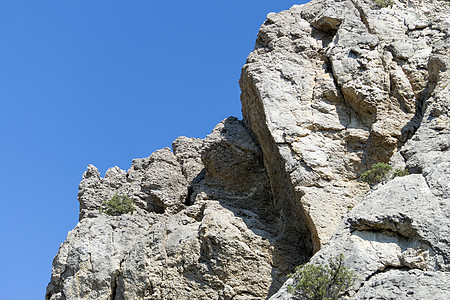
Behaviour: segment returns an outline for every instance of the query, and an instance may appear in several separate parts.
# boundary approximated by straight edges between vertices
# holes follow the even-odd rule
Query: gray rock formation
[[[255,49],[250,55],[243,69],[240,83],[243,92],[241,97],[244,119],[255,135],[263,151],[265,164],[273,186],[275,201],[288,218],[292,206],[303,208],[294,217],[305,220],[305,226],[311,231],[313,244],[316,251],[328,240],[339,224],[343,214],[361,200],[367,190],[355,179],[375,162],[387,162],[415,132],[423,115],[421,107],[429,99],[437,79],[429,72],[430,68],[440,68],[442,58],[432,58],[433,47],[442,42],[448,26],[441,22],[448,17],[448,5],[437,2],[415,8],[407,8],[405,3],[397,2],[394,7],[378,9],[372,1],[314,1],[277,14],[270,14],[260,30]],[[430,59],[440,61],[434,63],[435,67],[429,65]]]
[[[277,291],[292,268],[308,258],[300,237],[296,234],[289,234],[272,204],[272,195],[268,178],[264,169],[261,151],[241,122],[234,118],[229,118],[219,124],[205,140],[180,137],[173,144],[174,154],[168,149],[159,150],[147,158],[134,160],[127,173],[115,167],[107,171],[102,179],[96,168],[90,164],[80,184],[80,222],[74,230],[70,232],[54,261],[51,282],[47,289],[46,299],[262,299]],[[123,194],[133,199],[138,206],[135,212],[114,217],[100,213],[99,207],[115,194]]]
[[[181,165],[175,156],[169,148],[165,148],[155,152],[147,158],[139,159],[134,159],[128,173],[116,167],[112,168],[107,171],[103,179],[97,169],[93,165],[89,165],[87,171],[83,174],[83,178],[80,184],[79,189],[78,199],[80,203],[80,221],[86,217],[93,217],[99,214],[99,208],[106,200],[111,198],[115,194],[123,194],[133,198],[139,207],[149,212],[163,213],[167,210],[173,213],[179,211],[182,207],[188,193],[188,183],[183,175]]]
[[[357,274],[358,280],[350,294],[352,299],[423,299],[425,294],[429,299],[446,299],[450,294],[450,290],[448,284],[450,276],[450,246],[448,239],[450,232],[450,220],[445,213],[449,206],[434,195],[424,176],[420,174],[413,174],[408,176],[396,178],[368,194],[348,215],[337,231],[323,249],[313,256],[312,263],[324,264],[329,257],[333,257],[340,253],[345,255],[345,264]],[[289,281],[272,299],[294,299],[286,290],[286,286],[293,281]],[[434,295],[429,295],[433,291]]]
[[[80,222],[63,243],[53,263],[52,277],[47,289],[46,300],[84,299],[294,299],[286,290],[292,279],[284,280],[294,267],[309,260],[320,265],[340,253],[344,253],[345,263],[359,278],[346,296],[355,299],[450,299],[450,242],[450,24],[450,2],[436,0],[412,1],[395,1],[391,7],[379,8],[370,0],[314,0],[308,3],[277,14],[269,14],[259,33],[255,48],[243,68],[241,79],[243,122],[231,117],[223,121],[204,139],[181,137],[175,140],[171,148],[160,149],[146,158],[134,160],[128,172],[115,167],[108,170],[102,179],[95,166],[89,165],[79,186]],[[374,163],[379,161],[389,163],[396,168],[406,168],[413,174],[371,188],[357,178]],[[137,207],[133,213],[114,217],[102,213],[101,209],[115,193],[132,198]]]
[[[449,68],[450,7],[448,3],[428,1],[416,7],[406,7],[406,3],[398,2],[391,8],[376,9],[370,1],[345,1],[337,3],[316,1],[270,17],[275,21],[264,24],[261,31],[275,32],[264,27],[276,27],[279,35],[271,37],[271,41],[254,51],[256,59],[251,56],[244,70],[244,85],[253,85],[256,93],[242,96],[243,105],[250,103],[246,120],[253,127],[267,127],[259,130],[262,141],[271,139],[277,146],[286,170],[290,172],[293,189],[304,190],[292,201],[301,204],[312,221],[308,225],[318,226],[327,231],[310,229],[313,235],[317,232],[318,241],[325,245],[310,261],[320,264],[340,253],[344,253],[346,265],[355,271],[359,279],[349,294],[353,299],[445,299],[450,297],[448,285],[449,267],[449,199],[450,177]],[[291,132],[300,132],[305,129],[291,121],[286,124],[274,124],[269,120],[258,124],[252,108],[257,105],[266,108],[266,114],[280,114],[272,108],[285,109],[283,105],[277,105],[276,100],[287,104],[285,91],[277,91],[277,96],[259,92],[269,85],[263,82],[270,71],[259,72],[255,78],[253,69],[269,56],[290,57],[285,47],[270,47],[290,35],[291,45],[296,43],[299,27],[311,30],[313,44],[319,40],[324,44],[323,34],[333,35],[321,50],[324,69],[328,70],[333,80],[326,91],[336,89],[341,100],[349,112],[351,121],[338,131],[343,134],[341,141],[344,151],[337,153],[320,144],[320,128],[297,140],[307,139],[308,143],[299,148],[298,141],[277,140],[277,128],[289,128]],[[346,163],[334,166],[347,168],[345,177],[353,182],[351,171],[358,175],[374,161],[390,161],[395,167],[408,168],[413,175],[395,179],[367,194],[348,214],[342,213],[347,206],[344,197],[333,198],[336,220],[325,220],[333,216],[322,202],[330,203],[328,199],[315,197],[311,205],[307,199],[309,189],[304,189],[305,181],[294,181],[298,169],[304,170],[303,164],[310,167],[312,174],[320,174],[320,169],[301,155],[294,169],[291,165],[296,155],[311,148],[311,143],[316,143],[321,155],[328,152],[326,168],[333,167],[333,156],[346,158],[357,153],[357,168],[349,169]],[[327,101],[317,76],[310,80],[322,96],[316,97],[313,91],[305,101],[305,110],[314,116],[308,121],[317,121],[314,102]],[[353,138],[347,139],[349,131],[367,130],[366,140],[358,140],[360,148],[355,147]],[[272,299],[293,299],[286,289],[291,279]],[[302,69],[307,63],[302,60],[297,64],[291,63],[288,67],[305,77]],[[354,200],[366,191],[357,190],[354,194],[344,192]],[[309,45],[298,56],[303,56],[316,49]],[[324,191],[334,185],[333,179],[325,183]],[[271,83],[279,87],[284,79],[280,77],[276,85],[272,76]],[[302,113],[300,121],[307,120],[308,113]],[[307,93],[302,91],[298,97],[302,101]],[[291,88],[298,88],[301,83],[294,82]],[[323,215],[315,216],[314,207],[319,213],[325,211]],[[340,109],[338,101],[333,110]],[[325,176],[318,176],[319,180],[325,180]],[[270,107],[266,102],[276,102]],[[290,152],[283,149],[290,146]]]

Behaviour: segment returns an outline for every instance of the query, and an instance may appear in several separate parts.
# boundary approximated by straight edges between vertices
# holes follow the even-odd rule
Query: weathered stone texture
[[[309,260],[313,263],[323,263],[343,252],[346,265],[357,274],[358,280],[346,296],[352,299],[450,299],[449,281],[450,277],[450,53],[450,3],[446,1],[394,1],[393,7],[379,8],[370,0],[314,0],[308,3],[277,14],[271,13],[260,29],[254,50],[249,56],[240,80],[243,122],[232,117],[223,121],[204,139],[181,137],[175,140],[172,147],[157,151],[146,158],[134,159],[128,172],[115,167],[108,170],[103,179],[95,166],[89,165],[79,186],[80,222],[69,234],[54,260],[51,281],[47,288],[46,300],[81,299],[294,299],[285,289],[293,281],[284,277],[296,266]],[[412,175],[396,178],[372,188],[357,179],[373,162],[388,162],[395,168],[407,168]],[[114,217],[100,213],[100,207],[115,194],[126,195],[133,199],[137,207],[133,213]]]
[[[302,6],[295,6],[288,11],[270,16],[261,29],[255,50],[249,57],[241,79],[244,120],[252,129],[264,152],[266,167],[271,180],[282,170],[289,174],[291,189],[302,191],[287,201],[304,207],[316,250],[324,246],[312,259],[312,263],[325,263],[327,258],[343,252],[347,265],[357,273],[359,281],[350,295],[356,299],[421,299],[432,291],[439,290],[434,299],[449,298],[447,285],[449,253],[449,234],[450,142],[449,43],[450,25],[447,20],[450,13],[449,3],[428,1],[407,9],[406,3],[396,2],[392,8],[376,9],[370,1],[315,1]],[[356,186],[356,178],[375,161],[390,161],[395,167],[408,168],[411,172],[421,174],[397,178],[369,194],[361,201],[366,191]],[[292,299],[285,289],[289,281],[272,299]],[[356,206],[347,217],[346,210],[352,209],[345,198],[350,198]],[[287,202],[285,198],[279,197],[274,193],[275,201]],[[336,185],[340,181],[349,182],[346,186]],[[342,147],[333,148],[333,139]],[[325,106],[328,110],[327,116],[322,118]],[[325,173],[324,169],[330,169],[331,177]],[[320,184],[319,194],[313,188]]]
[[[255,48],[242,71],[241,84],[244,121],[252,130],[263,151],[265,164],[273,186],[275,201],[287,215],[294,207],[302,207],[293,217],[304,219],[305,231],[311,231],[315,252],[328,240],[337,227],[343,214],[361,200],[367,190],[355,179],[375,162],[387,162],[416,131],[423,116],[422,106],[436,93],[434,86],[438,80],[434,69],[444,70],[448,58],[443,41],[449,26],[441,23],[448,13],[448,5],[431,1],[427,7],[407,8],[405,2],[398,2],[391,8],[378,9],[372,1],[314,1],[277,14],[269,14],[259,33]],[[279,185],[288,186],[289,192],[276,190]],[[435,107],[438,99],[432,99]]]
[[[450,294],[446,280],[449,276],[450,246],[447,239],[450,233],[450,220],[445,214],[446,209],[434,195],[422,175],[414,174],[404,177],[396,178],[368,194],[348,215],[335,234],[322,250],[312,257],[312,263],[325,263],[329,257],[333,257],[340,253],[344,253],[346,265],[358,275],[358,281],[349,294],[355,299],[424,299],[420,297],[435,290],[439,290],[439,295],[446,295],[446,297],[437,296],[431,299],[446,299]],[[272,299],[292,299],[291,295],[286,290],[287,283]],[[418,283],[423,281],[423,285]]]
[[[46,299],[263,299],[276,292],[285,279],[285,275],[297,264],[305,261],[308,257],[300,236],[287,233],[286,227],[273,207],[269,181],[264,169],[261,151],[246,128],[236,118],[229,118],[219,124],[205,140],[180,137],[173,143],[174,154],[168,149],[159,150],[147,158],[134,160],[127,173],[116,167],[109,170],[103,179],[94,166],[89,165],[80,185],[81,221],[74,230],[70,232],[54,261],[51,281],[47,289]],[[115,217],[99,213],[99,207],[115,193],[123,194],[133,198],[138,205],[136,212]]]
[[[99,172],[93,165],[89,165],[87,170],[83,175],[83,179],[80,184],[79,188],[78,199],[80,203],[80,221],[86,217],[97,216],[99,213],[99,209],[105,201],[109,200],[114,194],[126,195],[134,200],[138,205],[140,209],[150,212],[163,213],[166,209],[171,212],[175,212],[182,209],[188,193],[188,184],[186,179],[183,175],[181,166],[176,157],[168,147],[155,152],[147,158],[139,159],[134,159],[128,173],[117,167],[110,168],[106,173],[104,178],[101,178]]]

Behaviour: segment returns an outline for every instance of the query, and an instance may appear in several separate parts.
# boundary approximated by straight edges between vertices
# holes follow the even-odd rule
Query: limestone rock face
[[[406,7],[413,3],[395,2],[392,8],[375,9],[370,2],[354,1],[349,3],[344,1],[336,5],[323,1],[311,3],[301,7],[295,7],[284,14],[297,16],[297,12],[316,29],[336,34],[325,48],[326,63],[331,64],[331,74],[343,100],[368,128],[368,139],[361,142],[363,151],[359,153],[362,171],[364,165],[372,161],[389,161],[395,167],[409,169],[412,175],[394,179],[368,193],[343,219],[337,227],[330,227],[331,239],[324,243],[322,249],[312,257],[311,262],[322,264],[341,253],[345,255],[345,264],[357,274],[358,281],[348,295],[353,299],[445,299],[450,297],[450,291],[448,287],[450,254],[448,238],[450,230],[449,208],[450,168],[450,130],[449,115],[450,107],[449,72],[450,42],[449,3],[424,1],[418,7]],[[289,280],[271,299],[294,299],[285,289],[293,280]],[[349,8],[344,13],[338,13],[342,4]],[[341,20],[333,22],[334,31],[330,31],[331,25],[329,19]],[[345,46],[351,38],[354,42],[350,48]],[[344,29],[349,22],[353,24],[353,29]],[[346,150],[354,147],[348,139]],[[321,205],[321,201],[316,199],[315,205]],[[298,202],[303,203],[301,194]]]
[[[444,82],[442,73],[448,62],[448,50],[443,42],[448,34],[448,4],[441,1],[425,1],[415,8],[411,2],[396,1],[393,7],[379,9],[372,1],[339,1],[314,1],[277,14],[269,14],[259,33],[255,48],[243,69],[240,82],[242,90],[241,98],[244,121],[251,129],[262,149],[276,204],[283,215],[304,219],[305,232],[310,231],[315,251],[319,250],[335,230],[346,212],[362,199],[367,190],[356,178],[375,162],[387,162],[416,131],[423,116],[422,104],[438,101],[434,96],[437,82]],[[301,207],[300,212],[291,213],[293,207]],[[439,101],[445,102],[449,99],[442,95]],[[439,104],[440,110],[445,111],[445,105]],[[449,126],[442,120],[440,127]]]
[[[446,214],[449,205],[448,198],[444,202],[434,195],[424,176],[420,174],[413,174],[408,176],[396,178],[368,194],[348,215],[335,234],[322,250],[312,257],[312,262],[322,264],[329,258],[341,253],[345,255],[345,265],[354,271],[359,279],[350,293],[351,299],[423,299],[425,294],[434,299],[447,299],[450,295],[448,281],[450,274],[450,245],[447,240],[450,233],[450,220]],[[286,285],[293,283],[289,280],[272,299],[294,299],[286,290]]]
[[[126,172],[116,167],[108,170],[103,179],[94,166],[89,165],[80,185],[79,199],[81,204],[80,223],[69,234],[53,263],[52,279],[47,289],[46,299],[263,299],[276,292],[283,282],[287,273],[296,265],[309,259],[300,236],[286,234],[285,225],[273,207],[269,181],[263,165],[261,151],[246,128],[235,118],[229,118],[219,124],[205,140],[181,137],[173,143],[174,154],[168,149],[159,150],[147,158],[133,160],[132,167]],[[135,212],[114,217],[98,212],[101,205],[115,193],[126,195],[134,200],[138,207]]]
[[[106,173],[104,178],[101,178],[99,172],[93,165],[89,165],[87,171],[83,174],[83,178],[79,187],[78,199],[80,203],[80,221],[86,217],[93,217],[98,215],[100,207],[115,194],[126,195],[135,200],[141,210],[145,210],[149,212],[162,213],[167,209],[171,212],[176,212],[182,208],[188,193],[188,183],[186,179],[183,175],[181,165],[175,156],[169,148],[165,148],[155,152],[147,158],[139,159],[134,159],[128,173],[117,167],[110,168]]]
[[[394,0],[393,6],[380,8],[372,0],[314,0],[309,3],[267,17],[259,32],[254,51],[249,56],[240,78],[243,121],[231,117],[219,123],[205,139],[178,137],[171,147],[158,150],[146,158],[133,160],[128,172],[115,167],[108,170],[103,178],[94,166],[89,165],[79,186],[80,222],[68,235],[53,262],[52,277],[46,292],[46,300],[96,299],[100,300],[143,299],[295,299],[286,290],[292,279],[285,278],[297,265],[307,262],[322,264],[342,253],[347,266],[359,277],[345,297],[352,299],[450,299],[450,113],[450,2],[434,0]],[[412,175],[394,178],[372,188],[358,179],[374,162],[384,162],[401,169],[407,168]],[[137,207],[132,213],[112,217],[102,212],[102,207],[115,194],[129,196]]]

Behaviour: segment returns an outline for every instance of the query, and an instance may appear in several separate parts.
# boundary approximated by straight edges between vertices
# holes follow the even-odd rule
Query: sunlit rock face
[[[103,179],[93,165],[89,166],[80,185],[80,222],[63,243],[53,263],[52,279],[47,289],[46,299],[264,299],[278,290],[294,266],[306,261],[309,257],[302,235],[286,232],[284,222],[272,204],[273,199],[269,180],[262,161],[262,152],[249,132],[237,118],[229,118],[217,125],[205,140],[181,137],[173,142],[173,152],[168,148],[157,151],[147,158],[133,160],[132,167],[126,172],[116,167],[109,169]],[[108,216],[100,211],[101,205],[115,194],[126,195],[136,202],[136,212],[119,216]]]
[[[355,299],[450,299],[450,244],[450,41],[450,3],[446,1],[395,1],[391,7],[379,8],[370,0],[323,0],[293,7],[287,11],[269,14],[259,32],[255,47],[243,68],[240,81],[243,121],[231,117],[219,123],[205,139],[181,137],[173,141],[172,148],[158,150],[146,158],[134,159],[128,172],[115,167],[108,170],[103,178],[94,166],[89,165],[79,186],[80,222],[68,235],[53,262],[52,276],[46,292],[46,300],[95,299],[294,299],[287,291],[286,275],[297,265],[307,262],[324,263],[331,257],[344,253],[344,262],[359,277],[346,296]],[[412,175],[396,178],[372,188],[357,179],[375,162],[389,163],[395,168],[407,168]],[[135,204],[134,212],[115,216],[106,215],[101,209],[114,194],[128,196]]]
[[[395,1],[392,7],[379,8],[371,1],[314,1],[277,14],[270,14],[261,28],[255,48],[243,69],[241,80],[244,122],[253,132],[263,151],[264,161],[272,186],[275,205],[281,214],[303,220],[304,233],[309,230],[315,253],[311,262],[322,263],[342,252],[349,266],[356,271],[359,281],[349,294],[356,299],[421,299],[432,291],[439,290],[437,299],[448,298],[449,243],[447,237],[449,232],[450,130],[449,116],[450,96],[449,58],[450,54],[450,9],[448,1],[424,1],[420,3]],[[371,193],[356,179],[375,162],[388,162],[396,168],[408,168],[412,175],[394,179]],[[272,299],[291,299],[292,295],[286,292],[287,283]]]
[[[411,3],[396,2],[392,7],[379,9],[372,1],[348,1],[314,1],[277,14],[269,14],[259,33],[255,49],[249,56],[243,69],[240,82],[242,90],[241,98],[244,121],[254,134],[264,154],[264,162],[271,181],[276,206],[284,216],[303,220],[303,232],[311,232],[314,251],[319,250],[335,231],[344,214],[359,202],[367,191],[366,187],[356,179],[375,162],[388,162],[415,133],[425,115],[424,104],[436,101],[438,81],[444,68],[445,38],[448,33],[448,3],[427,1],[415,8]],[[442,130],[448,128],[448,121],[442,120]]]

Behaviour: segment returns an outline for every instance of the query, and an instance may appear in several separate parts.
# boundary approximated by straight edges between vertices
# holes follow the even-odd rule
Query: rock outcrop
[[[315,251],[328,240],[340,222],[342,215],[359,202],[368,190],[355,179],[375,162],[387,162],[415,132],[423,115],[422,104],[430,98],[436,78],[428,70],[439,68],[428,65],[435,45],[442,42],[446,33],[444,20],[448,15],[448,5],[432,4],[437,7],[431,11],[431,7],[407,8],[406,3],[398,2],[391,8],[378,9],[372,1],[348,1],[314,1],[277,14],[270,14],[260,30],[254,51],[250,55],[241,75],[242,101],[244,120],[255,135],[263,150],[265,163],[273,188],[275,200],[281,211],[290,214],[290,206],[300,206],[303,210],[294,216],[303,219],[312,234]]]
[[[242,86],[252,86],[251,93],[242,95],[243,108],[248,105],[246,119],[262,146],[265,140],[277,146],[282,160],[265,160],[269,176],[275,161],[290,174],[291,189],[300,192],[290,201],[303,207],[317,249],[324,246],[310,261],[314,263],[323,263],[340,253],[344,253],[346,265],[355,271],[359,279],[349,295],[356,299],[423,299],[425,294],[433,299],[448,299],[449,243],[450,134],[449,111],[450,106],[449,69],[450,8],[449,3],[426,1],[415,7],[407,7],[409,3],[396,2],[392,7],[379,9],[370,1],[317,1],[268,17],[259,38],[261,46],[254,51],[243,71]],[[393,180],[366,194],[366,190],[357,187],[355,179],[373,163],[379,161],[390,162],[394,167],[407,169],[414,174]],[[313,122],[333,121],[342,127],[322,129]],[[271,299],[289,299],[294,298],[285,290],[289,282]],[[298,117],[290,120],[267,116],[282,113],[290,116],[299,110]],[[340,118],[340,106],[347,110],[348,119]],[[314,130],[306,131],[301,122],[309,122]],[[282,68],[289,68],[290,80],[286,81]],[[297,174],[308,174],[311,180],[299,180]],[[261,109],[266,119],[259,119],[255,107]],[[293,90],[297,90],[297,101],[289,101]],[[318,183],[325,198],[314,192]],[[328,96],[331,90],[335,100],[331,106]],[[283,64],[283,60],[291,61],[294,56],[298,63]],[[356,204],[349,214],[344,210],[352,208],[347,199]],[[328,117],[323,117],[323,106],[328,107]],[[332,177],[325,175],[324,169],[331,169]],[[316,61],[316,70],[312,72],[311,61]],[[324,75],[329,78],[326,86],[322,84]],[[342,148],[334,147],[333,140],[337,141]],[[337,157],[342,163],[332,165]],[[296,50],[299,43],[303,45],[301,51]],[[356,132],[359,136],[358,140],[351,136]],[[326,163],[320,167],[321,156]]]
[[[69,234],[54,260],[51,281],[47,287],[46,300],[82,299],[294,299],[286,290],[292,279],[285,279],[295,266],[305,262],[323,263],[340,253],[344,254],[346,264],[359,277],[347,296],[354,299],[443,299],[450,298],[450,160],[450,7],[449,1],[425,0],[418,3],[408,0],[394,1],[390,7],[380,8],[370,0],[314,0],[278,14],[269,14],[259,32],[254,51],[249,56],[240,78],[243,122],[231,117],[223,121],[204,139],[181,137],[174,141],[172,147],[159,150],[146,158],[134,160],[128,172],[115,167],[108,170],[103,179],[93,165],[88,166],[79,187],[80,222]],[[395,168],[407,168],[412,175],[395,178],[372,189],[357,178],[375,162],[389,163]],[[133,213],[113,217],[102,213],[101,208],[115,193],[132,198],[137,207]]]
[[[95,166],[90,165],[83,176],[78,197],[80,202],[80,222],[61,247],[53,265],[52,279],[47,289],[46,299],[263,299],[276,292],[283,282],[286,274],[296,265],[308,259],[301,236],[284,231],[285,226],[273,206],[269,181],[262,162],[262,152],[240,120],[228,118],[217,126],[205,140],[182,137],[173,142],[174,153],[169,149],[163,149],[155,152],[147,158],[134,160],[130,169],[126,172],[116,167],[109,169],[102,179]],[[138,205],[135,212],[114,217],[100,213],[99,208],[115,194],[127,195]]]

